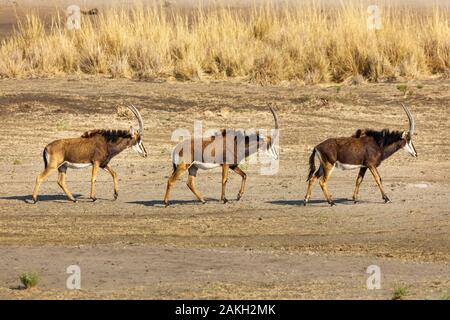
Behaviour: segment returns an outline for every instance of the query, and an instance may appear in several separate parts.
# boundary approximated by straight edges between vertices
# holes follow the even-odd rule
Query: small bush
[[[61,131],[65,131],[68,130],[69,126],[69,123],[67,121],[63,120],[62,120],[57,123],[57,129]]]
[[[25,272],[21,274],[19,278],[21,282],[26,289],[29,289],[33,287],[37,286],[37,285],[39,281],[39,276],[35,273],[31,273]]]
[[[118,106],[117,109],[116,114],[119,119],[123,119],[130,120],[134,119],[134,116],[130,109],[126,107],[122,106]]]
[[[397,85],[397,90],[399,90],[401,92],[406,96],[408,92],[408,86],[404,84],[400,84],[402,85]]]
[[[400,300],[404,299],[405,296],[409,294],[409,291],[407,287],[402,285],[394,288],[393,293],[392,300]]]

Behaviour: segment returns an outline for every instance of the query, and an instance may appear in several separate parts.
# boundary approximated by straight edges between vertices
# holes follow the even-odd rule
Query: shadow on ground
[[[136,201],[128,202],[126,203],[133,204],[137,204],[146,206],[151,207],[165,207],[164,201],[160,200],[149,200],[147,201]],[[203,205],[200,201],[196,200],[171,200],[169,204],[169,207],[179,205]],[[204,204],[204,205],[208,205],[208,203],[220,203],[222,202],[217,199],[206,199],[206,204]]]
[[[60,194],[56,195],[40,195],[38,198],[38,202],[72,202],[68,200],[67,196]],[[20,195],[16,196],[0,197],[0,200],[13,200],[22,201],[26,203],[33,203],[31,195]],[[93,201],[89,198],[84,197],[80,194],[73,194],[74,198],[78,201],[82,200],[91,201]],[[105,199],[97,198],[97,200],[103,200],[101,201],[108,200],[109,199]]]
[[[278,205],[302,206],[304,206],[304,200],[276,200],[267,202],[268,203]],[[337,198],[339,199],[334,199],[335,204],[338,205],[355,205],[354,201],[352,199],[342,198]],[[330,206],[326,200],[322,200],[314,199],[316,200],[311,200],[308,202],[308,206],[312,205],[315,206],[328,207]],[[365,203],[370,203],[366,201],[358,201],[357,205],[358,204]]]

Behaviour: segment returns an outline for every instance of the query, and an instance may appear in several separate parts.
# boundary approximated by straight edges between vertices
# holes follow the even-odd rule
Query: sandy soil
[[[390,299],[395,288],[400,286],[409,289],[406,298],[443,299],[450,295],[450,245],[449,172],[450,166],[449,121],[450,81],[432,80],[409,83],[413,93],[404,99],[394,83],[345,86],[338,92],[335,85],[306,87],[291,86],[261,87],[238,83],[187,83],[171,82],[153,83],[93,78],[66,78],[43,80],[0,80],[0,177],[0,298],[332,298]],[[186,176],[176,186],[172,195],[173,205],[167,209],[161,205],[167,177],[171,171],[170,152],[175,143],[170,140],[172,131],[178,128],[192,129],[194,120],[204,120],[204,128],[270,128],[273,120],[266,106],[268,102],[276,102],[280,114],[282,151],[279,173],[273,176],[259,175],[259,165],[245,166],[248,177],[247,191],[240,202],[220,203],[220,170],[199,173],[197,185],[209,201],[207,205],[197,203],[185,184]],[[314,190],[312,204],[305,208],[302,203],[306,186],[307,159],[313,146],[328,137],[351,135],[358,127],[405,129],[408,123],[399,102],[410,104],[417,122],[416,147],[420,157],[416,160],[401,151],[381,165],[380,174],[393,204],[384,204],[372,177],[368,174],[361,188],[361,203],[354,205],[350,200],[357,171],[334,171],[329,187],[338,203],[336,207],[328,207],[318,186]],[[68,203],[56,183],[56,174],[43,185],[39,204],[28,204],[35,177],[43,167],[42,152],[45,145],[55,139],[78,136],[89,128],[127,128],[135,122],[117,117],[116,107],[132,102],[141,108],[146,124],[145,143],[150,155],[146,160],[129,150],[118,156],[112,163],[120,177],[120,197],[113,202],[112,181],[106,173],[101,173],[97,184],[99,200],[94,204],[88,199],[90,170],[68,171],[68,185],[72,192],[80,197],[78,204]],[[66,267],[73,264],[81,265],[82,290],[74,292],[66,289]],[[380,266],[382,274],[382,290],[366,290],[366,268],[372,264]],[[34,270],[40,274],[40,284],[34,290],[18,290],[18,274]],[[238,192],[240,178],[231,173],[227,195],[231,201]]]

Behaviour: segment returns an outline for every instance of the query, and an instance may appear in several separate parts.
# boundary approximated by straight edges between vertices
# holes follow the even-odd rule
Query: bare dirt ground
[[[449,121],[450,81],[432,80],[408,83],[413,92],[405,98],[394,83],[342,86],[339,92],[335,85],[261,87],[239,83],[190,83],[168,82],[156,83],[94,78],[66,78],[42,80],[4,80],[0,81],[0,252],[0,298],[237,298],[390,299],[396,286],[408,288],[407,298],[444,299],[450,296],[450,198],[449,172],[450,166]],[[185,184],[186,176],[176,186],[172,195],[173,205],[168,208],[161,206],[167,177],[171,170],[170,152],[175,143],[170,140],[173,130],[180,128],[192,130],[194,120],[204,120],[204,128],[269,128],[274,125],[266,106],[269,101],[277,104],[282,128],[280,170],[273,176],[261,176],[258,165],[243,166],[248,175],[247,191],[240,202],[220,203],[220,169],[199,173],[197,185],[209,201],[207,205],[198,204]],[[339,205],[331,208],[327,205],[318,186],[314,189],[312,205],[304,207],[302,201],[306,187],[307,159],[314,145],[331,136],[349,136],[359,127],[406,129],[408,123],[399,102],[410,104],[417,122],[415,142],[419,157],[415,159],[400,151],[381,165],[380,173],[392,204],[384,204],[372,177],[368,173],[361,189],[361,203],[354,205],[350,200],[358,171],[334,171],[329,187]],[[36,175],[43,169],[42,150],[52,140],[67,137],[75,137],[92,128],[128,128],[134,121],[118,118],[116,107],[129,103],[139,106],[146,122],[145,143],[150,155],[145,160],[129,149],[111,162],[120,177],[120,198],[114,202],[112,181],[107,173],[101,173],[97,184],[99,200],[94,204],[89,200],[90,170],[68,171],[68,186],[80,198],[77,204],[67,202],[53,175],[43,186],[39,204],[28,204]],[[66,267],[73,264],[81,266],[82,291],[66,290]],[[369,265],[379,265],[382,273],[382,290],[366,290],[366,270]],[[31,290],[18,290],[18,274],[34,270],[41,276],[38,287]],[[240,178],[231,173],[227,193],[231,201],[237,194]]]

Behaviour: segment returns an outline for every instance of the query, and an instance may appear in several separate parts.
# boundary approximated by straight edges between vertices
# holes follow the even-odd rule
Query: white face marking
[[[269,150],[269,153],[274,160],[278,160],[278,154],[276,150],[274,145],[273,145],[269,148],[268,152]]]
[[[140,156],[145,157],[147,156],[146,152],[143,147],[142,142],[143,141],[139,141],[139,142],[132,146],[132,149],[137,152]]]
[[[66,166],[67,168],[76,169],[81,169],[85,168],[90,167],[93,165],[90,163],[77,163],[65,162],[60,166]]]
[[[345,170],[351,170],[358,169],[364,167],[363,165],[359,165],[349,164],[340,163],[339,161],[336,161],[335,166],[340,169]]]
[[[417,157],[417,153],[415,151],[414,147],[412,143],[412,140],[408,141],[410,142],[407,142],[403,148],[407,153],[414,157]]]
[[[205,170],[209,170],[215,168],[220,167],[220,164],[208,163],[204,163],[196,161],[195,161],[191,164],[194,165],[200,169]]]

